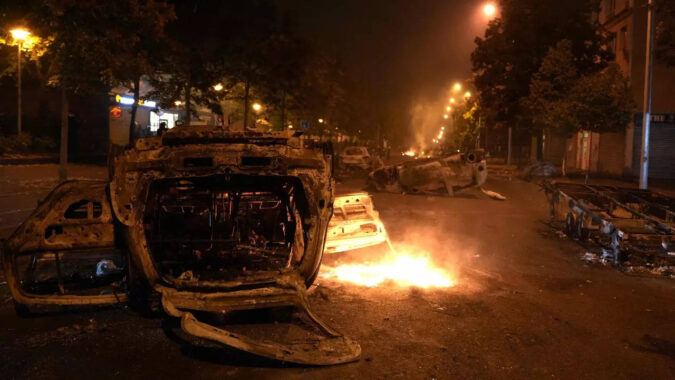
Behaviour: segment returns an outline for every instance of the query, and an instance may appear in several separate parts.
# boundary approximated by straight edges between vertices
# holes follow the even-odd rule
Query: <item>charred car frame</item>
[[[305,364],[328,365],[358,360],[360,346],[322,323],[310,310],[306,289],[316,278],[321,262],[328,224],[333,212],[332,148],[287,134],[232,133],[219,128],[185,127],[172,130],[159,137],[141,139],[115,157],[110,182],[69,181],[56,187],[6,242],[3,251],[6,277],[18,309],[31,305],[100,305],[122,302],[139,294],[158,297],[166,314],[180,318],[182,330],[195,337],[210,340],[274,359]],[[204,323],[195,318],[193,311],[218,312],[292,306],[303,311],[321,334],[318,338],[287,344],[257,340]]]

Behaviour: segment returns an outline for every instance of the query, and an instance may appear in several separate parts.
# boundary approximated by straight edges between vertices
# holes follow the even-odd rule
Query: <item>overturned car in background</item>
[[[481,151],[460,153],[438,157],[412,160],[398,164],[383,167],[370,173],[368,180],[369,187],[379,191],[398,193],[444,195],[454,196],[455,193],[466,189],[479,187],[483,185],[487,178],[487,165]]]
[[[229,346],[273,359],[304,364],[329,365],[359,360],[360,346],[320,321],[310,310],[306,290],[318,275],[328,226],[333,211],[332,148],[287,134],[234,133],[212,127],[184,127],[168,131],[161,137],[141,139],[114,159],[111,181],[68,181],[56,187],[6,242],[3,250],[6,278],[19,312],[27,312],[30,305],[106,305],[131,300],[162,309],[169,315],[180,319],[180,328],[189,336]],[[198,320],[193,312],[217,313],[290,306],[304,311],[305,324],[312,326],[301,339],[295,338],[286,343],[254,338]]]

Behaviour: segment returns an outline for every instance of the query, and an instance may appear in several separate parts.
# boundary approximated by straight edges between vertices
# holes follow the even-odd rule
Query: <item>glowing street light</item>
[[[322,124],[324,123],[324,119],[320,118],[319,117],[318,121],[321,125]]]
[[[452,105],[453,104],[457,101],[453,98],[450,98],[449,101]]]
[[[470,93],[472,92],[468,91],[464,94],[464,97],[468,99],[469,98],[473,95]]]
[[[22,43],[25,42],[28,37],[31,33],[30,32],[26,30],[21,28],[17,28],[10,31],[12,38],[18,42]]]
[[[260,112],[258,111],[262,110],[262,105],[259,103],[254,103],[252,106],[253,110],[257,112]]]
[[[30,34],[30,32],[24,29],[18,28],[10,31],[12,37],[17,43],[17,87],[17,101],[18,105],[17,122],[17,135],[20,135],[22,132],[22,97],[21,74],[21,52],[22,46]]]
[[[446,109],[447,112],[450,112],[451,111],[451,107],[449,106],[447,106]]]
[[[462,87],[462,85],[458,82],[453,85],[453,91],[457,92],[461,91]]]
[[[177,100],[174,102],[175,106],[179,107],[180,106],[184,103],[183,102],[179,100]]]
[[[486,17],[491,18],[496,14],[496,6],[492,3],[488,3],[483,6],[483,12]]]
[[[288,129],[293,129],[293,125],[291,124],[289,124],[288,127]]]
[[[446,119],[450,118],[449,117],[448,114],[444,114],[443,118]]]
[[[224,87],[223,86],[221,83],[219,83],[215,85],[214,84],[213,89],[218,92],[223,90]]]

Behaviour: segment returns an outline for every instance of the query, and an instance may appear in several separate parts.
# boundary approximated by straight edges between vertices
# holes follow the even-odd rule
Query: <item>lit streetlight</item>
[[[451,107],[449,106],[447,106],[446,109],[447,112],[450,112],[451,111]]]
[[[444,114],[443,118],[446,119],[450,118],[449,117],[448,114]]]
[[[219,83],[215,85],[214,84],[213,89],[218,92],[223,90],[224,87],[223,86],[221,83]]]
[[[175,106],[179,107],[180,106],[183,104],[182,101],[178,100],[174,102]]]
[[[468,91],[464,94],[464,97],[468,99],[469,98],[473,95],[470,93],[472,92]]]
[[[18,108],[17,119],[17,133],[19,136],[22,132],[22,106],[21,63],[21,52],[22,46],[30,34],[30,32],[24,29],[14,29],[10,31],[13,38],[17,43],[17,97]]]
[[[449,102],[453,104],[457,101],[453,98],[450,98],[449,101]]]
[[[320,118],[319,117],[318,121],[321,125],[322,124],[324,123],[324,119]]]
[[[288,127],[288,129],[293,129],[294,128],[292,124],[289,124]]]
[[[262,109],[262,105],[259,103],[254,103],[252,106],[253,110],[257,112],[261,111]]]
[[[453,91],[457,92],[461,91],[462,87],[462,85],[458,82],[453,85]]]
[[[491,18],[495,16],[497,10],[495,5],[492,3],[488,3],[483,6],[483,14],[489,18]]]

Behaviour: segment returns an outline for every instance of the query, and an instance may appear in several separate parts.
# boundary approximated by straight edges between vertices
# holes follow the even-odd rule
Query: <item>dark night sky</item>
[[[482,0],[346,0],[320,1],[298,0],[278,0],[279,7],[294,15],[299,34],[315,42],[320,48],[341,58],[347,69],[347,73],[368,88],[363,89],[378,96],[386,97],[394,104],[412,109],[415,103],[437,101],[443,96],[452,81],[470,77],[470,54],[473,49],[475,36],[482,35],[487,23],[481,12]]]

